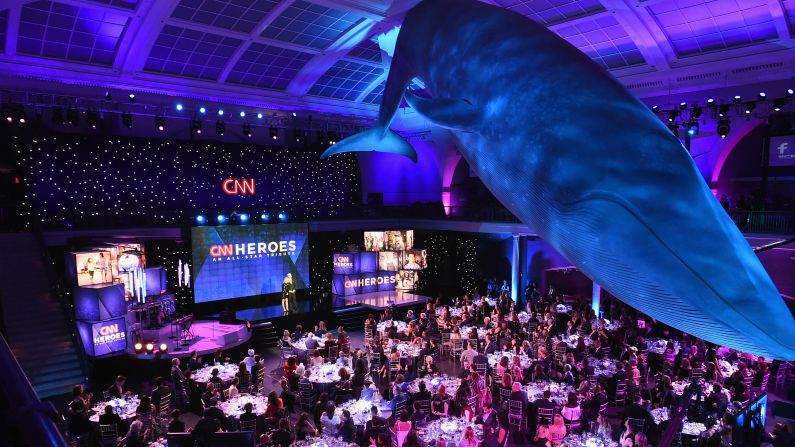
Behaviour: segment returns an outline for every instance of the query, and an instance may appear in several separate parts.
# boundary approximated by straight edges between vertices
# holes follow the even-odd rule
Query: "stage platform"
[[[169,352],[162,354],[136,354],[131,345],[126,352],[132,357],[142,359],[151,359],[157,355],[161,358],[188,357],[192,351],[197,351],[199,355],[205,355],[213,353],[220,348],[226,350],[240,345],[248,341],[252,335],[244,324],[221,324],[217,321],[198,320],[193,323],[191,330],[195,336],[186,346],[178,345],[178,338],[171,338],[173,334],[169,324],[158,330],[145,330],[142,335],[145,343],[151,341],[155,343],[156,350],[160,343],[167,343]]]
[[[377,310],[383,310],[390,306],[400,307],[411,306],[424,303],[428,301],[429,297],[423,296],[408,292],[394,291],[383,291],[349,296],[341,296],[335,295],[333,298],[333,307],[336,308],[359,304],[365,307]]]

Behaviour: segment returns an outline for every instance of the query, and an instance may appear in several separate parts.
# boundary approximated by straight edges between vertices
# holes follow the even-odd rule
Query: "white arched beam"
[[[10,56],[16,55],[16,51],[18,39],[18,35],[20,24],[22,5],[17,5],[11,7],[8,11],[6,37],[4,52],[5,55]]]
[[[160,34],[167,18],[171,15],[178,4],[178,0],[142,0],[135,15],[124,34],[119,46],[113,66],[119,72],[122,77],[132,77],[142,70],[148,57],[152,47]]]
[[[355,102],[361,102],[379,85],[386,80],[388,73],[388,69],[385,69],[383,73],[375,79],[359,94],[355,100]]]
[[[263,18],[252,30],[249,34],[248,38],[240,45],[227,62],[223,70],[218,78],[218,82],[223,83],[227,78],[242,56],[264,31],[277,18],[290,6],[296,1],[294,0],[283,0],[267,14]]]
[[[326,71],[346,55],[350,50],[363,41],[368,38],[376,22],[370,18],[365,18],[345,32],[332,43],[326,49],[315,56],[307,63],[290,83],[286,90],[288,94],[298,97],[304,96]]]
[[[648,64],[658,70],[667,70],[671,68],[671,63],[676,60],[677,56],[667,37],[645,7],[639,7],[629,0],[600,0],[601,4],[612,14],[616,20],[626,31]]]

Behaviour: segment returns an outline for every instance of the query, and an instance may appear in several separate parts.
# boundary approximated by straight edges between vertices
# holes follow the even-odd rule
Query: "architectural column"
[[[513,234],[512,237],[511,275],[511,297],[514,303],[518,303],[520,284],[520,234]]]
[[[593,282],[592,291],[592,308],[594,311],[596,318],[599,318],[600,305],[601,295],[601,286],[595,282]]]

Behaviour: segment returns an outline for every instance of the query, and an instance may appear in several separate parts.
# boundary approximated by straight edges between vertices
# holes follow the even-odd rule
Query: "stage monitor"
[[[78,321],[77,323],[80,336],[87,355],[94,357],[101,357],[124,351],[127,347],[126,328],[126,322],[124,317],[101,321]]]
[[[411,250],[414,245],[414,234],[413,230],[401,231],[392,231],[368,231],[364,233],[364,250],[370,252],[393,251],[398,251]]]
[[[359,253],[351,252],[347,252],[343,253],[335,253],[333,259],[334,274],[353,274],[359,272]]]
[[[378,271],[385,271],[394,272],[400,270],[400,257],[399,252],[390,251],[378,252]]]
[[[396,273],[396,279],[395,286],[396,290],[415,290],[418,286],[418,271],[402,270]]]
[[[422,270],[427,268],[427,250],[408,250],[401,253],[401,270]]]
[[[111,262],[111,250],[91,250],[93,251],[71,252],[66,254],[66,265],[68,277],[71,284],[81,286],[109,283],[113,282],[114,278]]]
[[[769,166],[795,166],[795,135],[790,135],[786,136],[774,136],[770,138],[770,151]]]
[[[309,262],[308,225],[303,223],[192,227],[192,241],[194,272],[194,289],[195,301],[199,303],[276,293],[281,293],[285,276],[290,272],[296,289],[309,288]]]

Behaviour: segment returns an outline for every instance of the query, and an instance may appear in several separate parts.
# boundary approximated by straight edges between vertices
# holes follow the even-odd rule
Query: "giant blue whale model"
[[[343,140],[325,152],[322,157],[349,151],[382,151],[405,155],[416,161],[416,151],[389,127],[403,96],[416,111],[438,125],[450,129],[457,138],[464,157],[484,183],[506,207],[593,280],[619,299],[660,321],[717,344],[768,357],[795,360],[795,321],[752,249],[713,196],[681,143],[642,102],[580,51],[547,29],[516,13],[472,0],[424,0],[407,13],[398,37],[376,127]],[[423,99],[405,90],[415,76],[424,81],[433,99]]]

